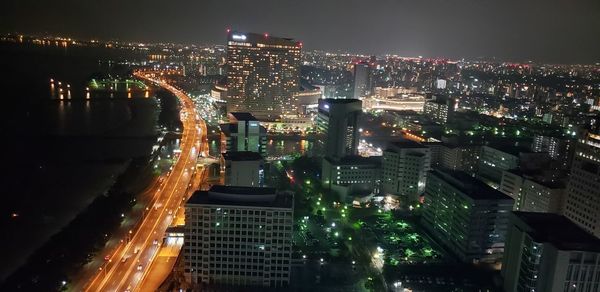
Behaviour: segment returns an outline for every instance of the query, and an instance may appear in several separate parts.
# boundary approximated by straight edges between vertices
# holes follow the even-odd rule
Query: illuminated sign
[[[232,39],[237,40],[246,40],[246,36],[244,35],[233,34],[232,37]]]

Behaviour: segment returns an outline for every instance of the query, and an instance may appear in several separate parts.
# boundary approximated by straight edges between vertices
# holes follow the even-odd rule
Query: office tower
[[[444,169],[437,169],[429,172],[425,192],[425,199],[423,209],[423,225],[432,232],[433,236],[453,252],[464,262],[496,262],[501,259],[504,248],[504,242],[508,224],[508,216],[514,204],[513,199],[463,172]]]
[[[260,187],[264,185],[264,162],[262,156],[256,152],[246,151],[235,151],[233,152],[226,152],[222,154],[222,162],[221,164],[225,173],[224,182],[226,186],[235,186]]]
[[[359,196],[363,195],[367,195],[378,192],[380,182],[381,166],[381,157],[346,156],[339,159],[334,159],[327,157],[323,158],[322,175],[323,186],[336,192],[345,200],[349,196],[355,195]]]
[[[359,137],[357,124],[358,118],[362,111],[362,104],[360,100],[354,99],[319,99],[317,122],[317,130],[323,137],[320,142],[324,147],[324,157],[339,158],[348,155],[358,155],[358,149]]]
[[[222,284],[229,285],[275,287],[281,287],[289,284],[290,279],[292,244],[293,208],[293,195],[277,193],[274,188],[214,186],[208,191],[196,191],[187,202],[185,208],[185,242],[183,250],[186,279],[192,283]]]
[[[568,218],[572,220],[582,228],[600,238],[600,180],[598,179],[600,175],[600,135],[589,133],[583,133],[583,137],[577,144],[571,170],[571,173],[567,190],[567,197],[563,214]]]
[[[274,119],[281,115],[296,114],[294,94],[299,89],[299,73],[301,58],[301,43],[288,38],[273,37],[266,34],[245,33],[230,31],[228,34],[227,55],[227,112],[235,112],[244,111],[249,112],[261,119]]]
[[[533,212],[544,212],[560,214],[563,210],[566,195],[565,192],[566,189],[564,181],[560,178],[565,176],[562,173],[550,171],[537,171],[529,173],[514,169],[504,171],[499,190],[515,200],[514,210]]]
[[[266,130],[252,114],[241,112],[233,112],[228,115],[230,121],[228,124],[220,124],[222,145],[221,152],[247,151],[257,152],[265,157],[266,152]]]
[[[429,148],[420,143],[409,140],[404,140],[392,143],[383,151],[382,172],[382,188],[383,194],[390,194],[407,196],[410,200],[414,201],[418,200],[420,195],[422,195],[425,188],[427,174],[430,169],[431,161],[431,153]]]
[[[514,212],[510,217],[510,222],[502,268],[502,275],[504,279],[504,291],[508,292],[527,291],[553,292],[558,291],[600,291],[600,240],[587,233],[565,217],[555,214],[544,213]]]
[[[434,96],[432,100],[428,100],[425,102],[423,111],[425,115],[429,117],[433,121],[441,124],[445,124],[452,115],[454,111],[456,106],[456,102],[454,98],[443,96]]]
[[[372,88],[372,76],[371,67],[369,63],[365,62],[361,62],[354,64],[354,99],[360,99],[371,94]]]

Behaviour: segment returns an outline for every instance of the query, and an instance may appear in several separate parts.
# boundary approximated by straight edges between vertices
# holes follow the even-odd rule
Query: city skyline
[[[226,36],[225,30],[229,28],[295,38],[304,42],[307,48],[334,51],[342,49],[353,53],[378,55],[391,54],[410,56],[461,58],[497,58],[501,60],[522,62],[529,61],[572,64],[577,63],[597,63],[600,59],[600,39],[592,37],[600,34],[600,4],[596,1],[580,1],[574,4],[553,0],[549,3],[537,1],[503,1],[499,3],[474,3],[470,1],[388,1],[376,3],[352,1],[342,3],[338,1],[290,3],[267,1],[247,3],[235,0],[181,5],[169,4],[127,2],[119,4],[120,9],[103,9],[99,3],[68,3],[64,1],[43,2],[15,1],[11,0],[0,14],[0,33],[16,32],[30,34],[60,34],[79,38],[124,39],[144,42],[163,41],[183,43],[214,44],[222,43]],[[56,14],[63,14],[57,21]]]

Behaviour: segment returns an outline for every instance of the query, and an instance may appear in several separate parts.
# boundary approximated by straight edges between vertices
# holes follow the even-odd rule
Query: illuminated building
[[[371,157],[353,156],[346,156],[339,159],[324,158],[322,168],[322,178],[323,186],[336,192],[345,200],[350,196],[356,195],[358,196],[367,195],[378,192],[380,180],[381,166],[381,157],[375,156]]]
[[[366,62],[361,62],[354,64],[354,99],[361,99],[366,96],[370,95],[372,90],[372,77],[371,66]]]
[[[420,195],[422,195],[425,188],[427,174],[431,166],[431,149],[423,144],[410,140],[403,140],[401,141],[392,143],[383,151],[382,172],[382,190],[384,194],[403,195],[414,201],[418,200]]]
[[[453,98],[438,96],[433,98],[435,99],[425,101],[423,110],[424,114],[434,121],[441,124],[445,124],[454,111],[456,106],[456,102]]]
[[[228,35],[227,52],[227,106],[228,112],[237,112],[242,111],[249,112],[262,119],[273,119],[281,115],[292,115],[297,114],[295,95],[299,87],[299,70],[301,58],[301,44],[291,39],[275,37],[264,34],[246,33],[230,31]]]
[[[359,136],[357,124],[358,118],[362,111],[362,104],[360,100],[354,99],[320,99],[319,103],[317,121],[317,130],[324,138],[320,140],[325,149],[323,156],[333,158],[340,158],[347,155],[358,155]]]
[[[505,170],[503,174],[499,190],[511,197],[515,200],[514,210],[533,212],[543,212],[560,214],[563,208],[565,199],[565,185],[563,181],[555,178],[549,173],[538,171],[532,172],[531,174],[516,170]]]
[[[582,228],[600,238],[600,180],[598,179],[600,175],[600,135],[589,133],[585,133],[576,146],[574,159],[572,164],[571,173],[567,189],[567,197],[563,215],[572,220]]]
[[[541,169],[543,164],[547,164],[549,160],[546,153],[538,153],[532,152],[527,148],[512,146],[497,145],[493,146],[486,145],[482,147],[478,169],[478,177],[493,185],[500,185],[504,171],[514,169],[528,170],[535,169]]]
[[[230,122],[225,124],[220,125],[223,147],[221,148],[222,152],[245,151],[249,151],[256,152],[264,156],[266,152],[266,130],[254,116],[249,113],[233,112],[228,115]]]
[[[464,262],[496,262],[501,259],[504,248],[504,242],[508,226],[508,216],[513,207],[514,200],[506,195],[490,187],[482,182],[463,172],[444,169],[437,169],[429,172],[425,189],[425,197],[423,209],[423,224],[437,240],[441,242]]]
[[[463,171],[473,176],[477,171],[477,165],[479,160],[480,150],[481,146],[472,145],[460,146],[444,143],[443,143],[441,147],[441,157],[440,166],[450,169]]]
[[[600,240],[587,233],[578,226],[564,217],[556,214],[525,212],[514,212],[510,217],[510,222],[502,268],[503,284],[505,292],[532,291],[600,291]]]
[[[226,152],[222,154],[222,164],[225,172],[224,181],[225,185],[230,186],[235,186],[258,187],[263,186],[264,182],[264,162],[262,157],[258,152],[244,151],[236,151],[232,152]]]
[[[532,152],[545,152],[554,160],[560,161],[562,169],[568,169],[571,165],[572,160],[573,156],[573,148],[574,140],[566,138],[552,137],[553,136],[534,135],[533,142],[531,148]],[[573,131],[572,133],[574,134],[577,132]]]
[[[185,242],[183,250],[186,280],[194,284],[200,283],[245,286],[281,287],[287,286],[290,282],[292,243],[293,209],[293,195],[277,193],[275,189],[270,188],[214,186],[208,191],[196,191],[187,202],[185,206]]]

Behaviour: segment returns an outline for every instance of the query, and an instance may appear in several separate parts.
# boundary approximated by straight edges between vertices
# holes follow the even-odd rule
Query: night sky
[[[321,0],[169,0],[2,0],[0,11],[0,32],[41,33],[60,34],[75,37],[145,41],[167,41],[204,44],[225,42],[225,30],[229,27],[242,31],[267,32],[272,35],[292,37],[302,41],[307,49],[342,50],[358,53],[373,54],[391,53],[407,56],[446,57],[454,58],[493,57],[514,61],[531,60],[558,63],[600,63],[600,0]]]

